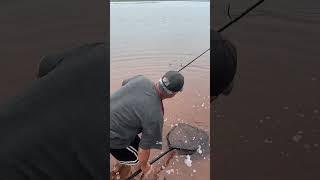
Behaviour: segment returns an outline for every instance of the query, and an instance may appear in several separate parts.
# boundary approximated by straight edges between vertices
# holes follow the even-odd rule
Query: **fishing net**
[[[196,150],[200,151],[207,150],[209,146],[209,137],[207,133],[205,131],[187,124],[183,123],[179,123],[179,124],[171,129],[167,135],[167,139],[168,145],[171,148],[177,149],[179,154],[182,155],[193,154]]]

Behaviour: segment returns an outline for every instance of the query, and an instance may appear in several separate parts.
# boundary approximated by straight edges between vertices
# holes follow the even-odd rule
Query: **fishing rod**
[[[239,16],[232,20],[228,23],[219,29],[217,32],[221,32],[223,31],[231,25],[236,22],[251,11],[259,5],[264,2],[264,0],[260,0],[253,5],[248,8],[242,13]],[[187,64],[178,70],[178,72],[179,72],[188,66],[192,63],[197,59],[210,50],[210,48],[208,49],[198,56],[191,61]]]

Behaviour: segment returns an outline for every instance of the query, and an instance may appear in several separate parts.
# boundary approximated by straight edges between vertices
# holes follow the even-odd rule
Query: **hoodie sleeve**
[[[44,56],[41,60],[39,64],[38,72],[37,77],[38,78],[40,78],[46,75],[51,71],[62,61],[63,61],[63,55],[61,54],[56,54],[52,55]]]
[[[56,68],[62,62],[66,59],[71,59],[67,57],[71,57],[80,56],[79,58],[83,58],[84,54],[90,50],[91,49],[96,48],[94,47],[104,44],[100,42],[96,42],[98,43],[87,43],[81,46],[65,51],[52,54],[42,57],[38,67],[38,71],[37,78],[40,78],[46,75]],[[82,57],[81,55],[82,53]]]

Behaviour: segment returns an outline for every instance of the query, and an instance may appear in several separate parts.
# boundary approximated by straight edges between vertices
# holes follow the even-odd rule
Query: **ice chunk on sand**
[[[201,106],[204,107],[205,104],[203,102]]]
[[[270,120],[271,118],[271,116],[266,116],[265,119]]]
[[[169,169],[171,170],[167,170],[166,173],[170,175],[172,173],[174,173],[174,169]]]
[[[296,115],[302,118],[306,117],[305,116],[304,114],[300,113],[296,113]]]
[[[199,144],[197,151],[199,154],[202,154],[201,146]]]
[[[197,170],[193,169],[193,173],[196,173],[196,171]]]
[[[193,166],[192,165],[192,160],[190,159],[190,155],[187,155],[187,157],[184,161],[185,164],[189,167]]]

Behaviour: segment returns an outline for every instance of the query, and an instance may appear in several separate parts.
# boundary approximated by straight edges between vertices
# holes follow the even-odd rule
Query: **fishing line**
[[[236,22],[251,11],[263,2],[265,1],[263,0],[261,0],[255,3],[255,4],[248,8],[242,13],[239,16],[232,20],[228,23],[219,29],[217,32],[221,32],[223,31],[231,25]],[[178,70],[178,72],[179,72],[188,66],[197,59],[210,50],[210,48],[208,49],[198,56],[191,61],[187,64]]]

